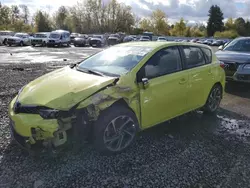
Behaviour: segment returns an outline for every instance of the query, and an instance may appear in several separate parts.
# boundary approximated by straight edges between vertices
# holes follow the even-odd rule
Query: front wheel
[[[115,154],[120,152],[124,150],[130,146],[134,140],[138,129],[138,124],[137,119],[135,115],[132,111],[125,107],[121,105],[113,105],[108,109],[103,112],[95,123],[94,130],[94,141],[96,149],[102,153],[107,154]]]
[[[22,40],[19,45],[22,46],[24,46],[24,44]]]
[[[206,103],[204,107],[204,112],[213,113],[219,108],[222,97],[222,89],[220,85],[218,84],[216,84],[211,90]]]

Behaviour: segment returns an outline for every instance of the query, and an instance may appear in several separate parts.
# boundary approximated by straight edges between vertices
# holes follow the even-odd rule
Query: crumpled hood
[[[23,38],[13,36],[12,37],[8,37],[8,39],[21,40]]]
[[[240,63],[250,63],[250,53],[246,53],[231,51],[225,51],[221,50],[223,51],[218,51],[215,53],[218,59],[221,61],[235,62]]]
[[[25,86],[19,96],[18,101],[23,105],[33,105],[44,106],[56,109],[63,110],[68,110],[79,102],[85,99],[100,89],[112,83],[116,79],[112,77],[104,77],[90,74],[81,72],[76,70],[69,67],[65,67],[44,75],[36,79]]]

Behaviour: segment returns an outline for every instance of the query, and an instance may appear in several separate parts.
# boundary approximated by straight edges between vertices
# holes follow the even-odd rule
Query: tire
[[[73,45],[76,47],[79,45],[75,44]]]
[[[44,48],[46,46],[46,42],[44,41],[42,45]]]
[[[222,89],[221,85],[217,84],[215,85],[214,85],[210,92],[206,103],[204,107],[204,112],[211,113],[209,114],[214,113],[215,113],[219,107],[220,105],[220,103],[222,99]]]
[[[33,47],[35,47],[35,44],[32,44]]]
[[[101,153],[107,155],[120,153],[129,147],[133,142],[136,136],[139,127],[137,119],[134,113],[129,109],[122,105],[116,104],[102,112],[98,119],[94,124],[94,136],[93,136],[95,148]],[[113,122],[114,124],[110,123]],[[123,122],[128,122],[126,123]]]
[[[19,45],[22,46],[24,46],[24,44],[22,40]]]
[[[7,45],[7,39],[4,39],[3,41],[3,45]]]

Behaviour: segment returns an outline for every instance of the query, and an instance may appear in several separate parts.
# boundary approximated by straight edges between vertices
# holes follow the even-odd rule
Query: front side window
[[[206,63],[206,61],[205,61],[203,53],[200,48],[196,47],[187,46],[183,46],[184,54],[184,56],[186,60],[187,68],[191,68],[203,65],[207,64]]]
[[[149,47],[137,46],[125,46],[115,47],[116,46],[109,48],[98,53],[85,60],[80,64],[78,68],[81,69],[87,69],[100,72],[109,76],[120,76],[125,74],[128,72],[135,66],[143,59],[145,55],[146,55],[153,50]]]
[[[60,38],[61,35],[56,33],[52,33],[51,35],[50,33],[50,38],[56,38],[54,39]]]
[[[169,47],[165,49],[163,49],[155,53],[144,66],[140,71],[139,75],[140,74],[144,74],[143,76],[141,75],[140,76],[150,79],[162,76],[168,74],[176,72],[181,70],[182,68],[180,55],[179,51],[177,47]]]

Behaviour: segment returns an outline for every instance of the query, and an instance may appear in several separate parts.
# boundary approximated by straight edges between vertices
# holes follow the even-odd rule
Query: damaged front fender
[[[97,93],[96,93],[85,100],[78,104],[77,109],[87,108],[89,114],[93,120],[97,120],[97,119],[100,114],[100,112],[106,109],[116,102],[120,100],[124,100],[129,108],[131,108],[136,115],[137,119],[140,124],[140,117],[139,96],[139,89],[135,88],[122,86],[118,85],[114,85],[116,86],[109,87]]]

